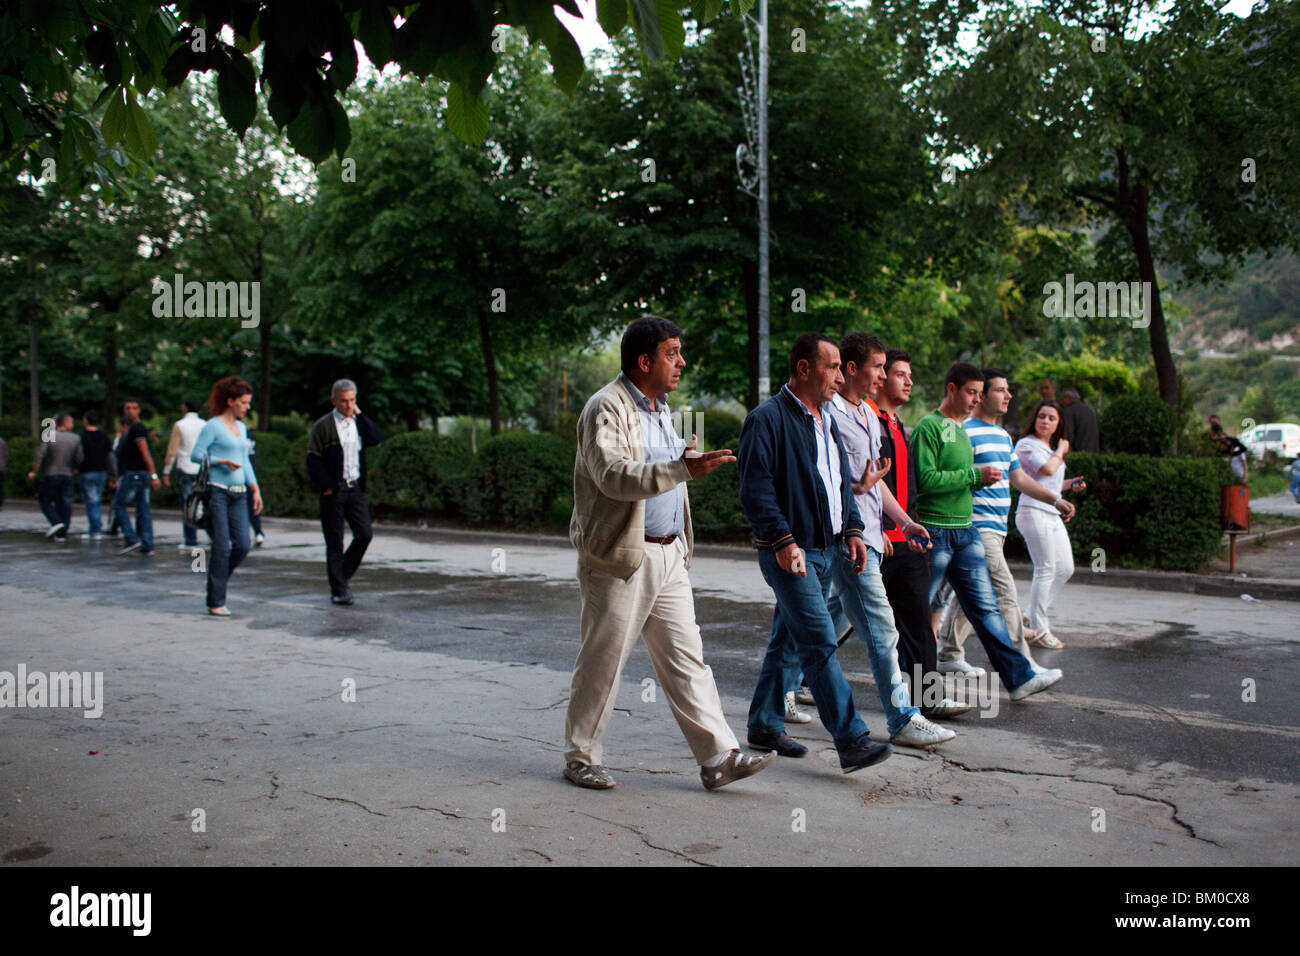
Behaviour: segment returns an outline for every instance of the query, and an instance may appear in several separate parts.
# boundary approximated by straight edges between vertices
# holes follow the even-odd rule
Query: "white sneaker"
[[[915,714],[904,728],[892,737],[890,742],[894,745],[921,748],[943,743],[952,739],[956,736],[954,732],[937,726],[919,714]]]
[[[795,691],[790,691],[785,696],[785,713],[784,718],[786,722],[801,723],[810,723],[812,720],[812,716],[798,709],[795,702]]]
[[[973,709],[973,704],[961,703],[945,697],[934,707],[930,709],[929,718],[936,719],[946,719],[966,713]]]
[[[808,705],[816,704],[810,690],[806,686],[802,686],[794,692],[796,703]]]
[[[264,534],[259,532],[256,535],[254,539],[254,547],[261,547],[265,539]]]
[[[66,525],[62,523],[57,523],[50,526],[45,535],[47,538],[55,535],[59,532],[65,529]]]
[[[1037,674],[1032,678],[1009,692],[1010,700],[1018,701],[1051,687],[1063,678],[1063,672],[1059,669],[1046,669]]]
[[[941,673],[955,673],[975,677],[984,676],[986,672],[983,668],[971,665],[963,659],[948,661],[938,661],[937,670]]]

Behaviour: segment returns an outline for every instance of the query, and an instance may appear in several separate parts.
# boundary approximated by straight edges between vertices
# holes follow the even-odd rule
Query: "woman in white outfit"
[[[1053,649],[1065,647],[1064,643],[1051,634],[1047,611],[1075,570],[1070,541],[1064,522],[1054,505],[1021,494],[1015,516],[1015,526],[1026,542],[1034,567],[1030,595],[1024,619],[1025,637],[1031,645]],[[1086,487],[1082,478],[1065,479],[1065,457],[1069,451],[1069,442],[1063,437],[1064,423],[1062,407],[1053,400],[1042,400],[1031,411],[1025,436],[1015,445],[1015,453],[1027,476],[1037,481],[1059,497],[1063,490]]]

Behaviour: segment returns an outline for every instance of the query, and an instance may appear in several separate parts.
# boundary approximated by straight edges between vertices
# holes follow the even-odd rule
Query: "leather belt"
[[[676,533],[670,535],[659,537],[645,535],[645,541],[662,545],[668,545],[674,542],[678,536]]]

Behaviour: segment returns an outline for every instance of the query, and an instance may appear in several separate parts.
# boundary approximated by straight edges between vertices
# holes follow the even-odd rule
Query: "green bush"
[[[749,541],[751,529],[742,509],[739,497],[739,470],[736,464],[727,464],[710,474],[690,481],[688,485],[693,531],[696,539],[702,542],[743,543]]]
[[[316,517],[319,512],[316,495],[311,489],[306,473],[305,460],[307,438],[304,433],[292,440],[277,432],[266,433],[254,432],[249,434],[256,443],[256,470],[260,492],[264,502],[264,514],[268,516],[297,516]]]
[[[475,524],[499,524],[518,529],[546,527],[552,521],[552,505],[555,500],[572,494],[574,454],[564,440],[554,435],[519,432],[507,432],[482,442],[473,463],[463,500],[465,517]]]
[[[1154,458],[1144,455],[1070,453],[1069,476],[1083,476],[1087,483],[1086,491],[1066,493],[1077,509],[1076,517],[1067,525],[1077,568],[1084,572],[1092,566],[1095,548],[1103,549],[1108,566],[1195,570],[1217,554],[1222,532],[1220,522],[1220,488],[1232,480],[1227,464],[1216,458]],[[1024,553],[1023,541],[1008,540],[1008,553]]]
[[[9,456],[8,468],[4,476],[4,494],[6,499],[34,499],[36,492],[36,482],[27,480],[26,476],[32,465],[35,447],[34,440],[24,435],[6,438]]]
[[[448,515],[456,510],[464,493],[466,480],[472,467],[472,456],[468,442],[460,438],[440,435],[432,430],[399,433],[368,453],[367,496],[376,510],[395,514]]]
[[[725,411],[709,409],[700,412],[700,428],[703,433],[700,437],[700,446],[702,450],[712,450],[728,448],[734,451],[738,449],[740,435],[743,423],[742,419]],[[689,440],[689,434],[685,437]]]
[[[1101,415],[1100,426],[1105,451],[1109,453],[1157,456],[1167,456],[1172,452],[1179,423],[1177,410],[1157,397],[1147,394],[1122,396],[1109,402]]]

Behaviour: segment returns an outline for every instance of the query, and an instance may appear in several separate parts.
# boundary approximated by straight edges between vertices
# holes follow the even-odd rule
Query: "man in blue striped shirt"
[[[974,466],[992,465],[1002,470],[1002,480],[972,491],[972,525],[978,530],[984,546],[989,575],[1013,645],[1038,670],[1023,634],[1023,626],[1015,584],[1003,554],[1012,485],[1021,493],[1055,506],[1066,522],[1072,518],[1075,510],[1072,504],[1044,488],[1021,469],[1009,435],[998,423],[1007,410],[1012,397],[1006,373],[998,369],[986,368],[983,401],[963,424],[974,451]],[[954,595],[945,609],[939,631],[938,671],[975,676],[983,675],[983,669],[969,664],[965,659],[963,646],[972,629]]]

